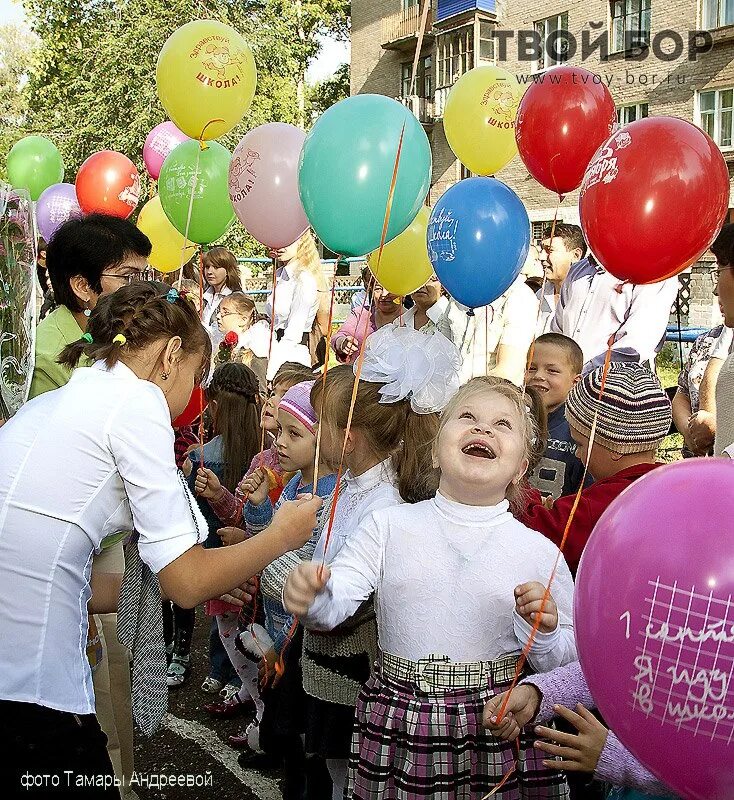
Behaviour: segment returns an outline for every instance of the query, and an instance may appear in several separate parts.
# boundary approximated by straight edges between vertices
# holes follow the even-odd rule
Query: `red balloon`
[[[530,85],[519,104],[515,133],[519,154],[531,175],[545,187],[562,196],[578,188],[582,181],[586,168],[597,150],[611,133],[616,121],[615,105],[609,90],[594,74],[580,67],[560,66],[547,71],[538,82]]]
[[[102,213],[127,219],[136,208],[140,194],[140,178],[137,168],[131,160],[121,153],[109,150],[102,150],[86,159],[79,169],[75,183],[78,202],[84,213]]]
[[[611,136],[598,151],[585,173],[579,203],[581,226],[590,248],[602,266],[619,279],[637,284],[654,283],[673,276],[697,261],[710,246],[721,227],[729,207],[729,178],[727,166],[717,145],[697,126],[678,118],[661,116],[643,119],[626,126]]]
[[[190,399],[185,409],[172,423],[174,428],[185,427],[190,425],[198,419],[206,408],[207,404],[206,394],[201,387],[196,387],[193,391]]]

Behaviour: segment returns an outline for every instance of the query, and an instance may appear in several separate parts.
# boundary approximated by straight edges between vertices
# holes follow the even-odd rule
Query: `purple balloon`
[[[75,185],[66,183],[57,183],[45,189],[39,197],[36,206],[36,217],[38,230],[43,239],[48,242],[57,229],[65,222],[74,217],[82,216],[82,212],[77,199]]]
[[[150,177],[157,180],[160,174],[161,168],[165,159],[176,146],[190,138],[176,127],[172,121],[166,121],[153,128],[146,138],[143,150],[143,158]]]
[[[608,725],[628,749],[660,779],[683,797],[695,800],[728,800],[734,797],[734,549],[734,464],[732,460],[696,458],[661,467],[636,481],[613,502],[599,520],[583,554],[578,573],[574,605],[574,623],[582,669],[596,703]]]

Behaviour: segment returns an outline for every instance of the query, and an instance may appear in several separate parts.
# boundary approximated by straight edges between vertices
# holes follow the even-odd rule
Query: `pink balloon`
[[[165,121],[152,129],[146,138],[143,150],[143,158],[149,174],[154,180],[158,179],[162,165],[165,159],[176,146],[190,138],[176,127],[172,121]]]
[[[234,150],[229,173],[229,193],[235,212],[245,228],[253,237],[268,247],[275,249],[285,247],[296,241],[310,225],[303,209],[298,189],[298,164],[306,133],[299,128],[283,123],[269,123],[258,127],[246,134]]]
[[[596,526],[584,552],[578,572],[574,606],[574,621],[581,665],[592,694],[605,720],[625,746],[663,782],[685,798],[696,800],[730,800],[734,795],[734,545],[734,461],[696,458],[658,468],[629,486],[609,507]]]

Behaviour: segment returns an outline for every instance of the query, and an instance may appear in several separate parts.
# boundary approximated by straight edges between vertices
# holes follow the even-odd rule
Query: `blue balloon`
[[[530,243],[530,222],[523,203],[511,189],[498,180],[488,177],[473,177],[461,181],[448,189],[440,198],[434,207],[427,228],[428,253],[435,272],[441,283],[456,301],[472,309],[487,305],[502,295],[517,278],[526,260]]]

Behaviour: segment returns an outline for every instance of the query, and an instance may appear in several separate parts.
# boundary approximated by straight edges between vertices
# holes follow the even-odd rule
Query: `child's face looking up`
[[[280,464],[286,472],[295,472],[299,470],[305,470],[314,465],[316,437],[301,421],[284,409],[278,409],[278,434],[276,443]]]
[[[525,437],[527,424],[511,400],[491,389],[467,395],[466,400],[452,409],[450,418],[442,425],[435,451],[435,459],[441,472],[440,487],[443,494],[456,501],[474,505],[493,505],[504,499],[509,485],[520,479],[527,469]]]
[[[527,370],[526,378],[527,384],[538,390],[543,400],[544,406],[549,413],[555,410],[564,403],[571,389],[580,377],[573,368],[566,353],[556,345],[544,343],[536,343],[532,361]]]
[[[265,429],[268,433],[277,434],[278,430],[278,405],[289,387],[284,383],[276,383],[271,393],[264,403],[261,418],[261,427]]]

